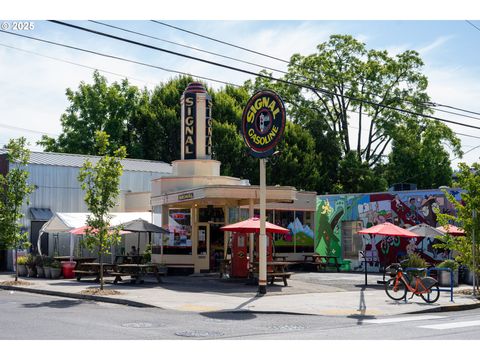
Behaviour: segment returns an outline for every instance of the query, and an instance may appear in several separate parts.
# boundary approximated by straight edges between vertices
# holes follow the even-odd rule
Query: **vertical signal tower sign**
[[[202,84],[197,82],[192,82],[186,88],[181,98],[181,160],[196,159],[211,159],[212,149],[212,101],[210,96],[206,91]]]

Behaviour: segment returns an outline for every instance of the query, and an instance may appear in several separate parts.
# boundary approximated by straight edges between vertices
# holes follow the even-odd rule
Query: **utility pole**
[[[476,297],[476,257],[475,259],[476,253],[475,229],[476,225],[476,209],[472,209],[472,218],[473,222],[472,231],[472,253],[473,273],[473,279],[472,283],[473,287],[473,296]]]

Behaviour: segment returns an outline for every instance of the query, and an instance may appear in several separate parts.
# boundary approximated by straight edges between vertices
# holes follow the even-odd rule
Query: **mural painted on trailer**
[[[322,255],[332,255],[342,258],[342,222],[351,221],[360,221],[363,227],[367,228],[387,221],[406,228],[423,223],[434,227],[438,226],[436,213],[433,209],[438,209],[443,213],[454,213],[454,207],[446,198],[442,190],[418,190],[397,192],[366,194],[349,194],[317,196],[315,243],[315,251]],[[368,265],[372,270],[379,269],[382,265],[397,261],[397,259],[413,252],[418,252],[428,261],[437,262],[449,257],[449,253],[434,248],[433,245],[438,241],[430,237],[409,239],[393,237],[363,235],[362,251],[365,248],[367,257],[371,260]],[[449,193],[455,196],[457,200],[461,200],[460,189],[449,189]],[[356,263],[362,268],[360,253]]]

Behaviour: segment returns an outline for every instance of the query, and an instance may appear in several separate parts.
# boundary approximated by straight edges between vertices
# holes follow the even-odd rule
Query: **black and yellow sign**
[[[284,105],[282,99],[274,92],[270,90],[256,92],[249,100],[243,113],[242,122],[242,128],[244,140],[249,148],[252,156],[262,158],[270,156],[273,152],[275,147],[282,137],[284,132],[286,118]]]
[[[178,202],[179,201],[189,200],[194,198],[194,193],[192,192],[188,193],[186,193],[178,195],[177,200],[178,198]]]

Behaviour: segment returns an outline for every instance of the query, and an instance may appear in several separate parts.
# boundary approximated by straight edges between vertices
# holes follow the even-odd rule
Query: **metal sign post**
[[[281,139],[283,135],[286,123],[285,107],[281,98],[274,92],[270,90],[263,90],[255,93],[249,100],[244,110],[242,117],[242,131],[244,140],[252,156],[260,159],[260,192],[259,196],[260,208],[260,227],[258,253],[259,259],[259,282],[258,294],[266,294],[267,276],[267,243],[266,228],[265,224],[266,220],[266,176],[265,171],[266,158],[272,155],[277,144]]]
[[[267,246],[265,221],[266,217],[266,178],[265,171],[266,173],[265,165],[266,161],[263,157],[260,160],[260,222],[259,245],[259,286],[258,290],[259,294],[266,294],[267,278],[266,270],[267,266],[266,261]]]

